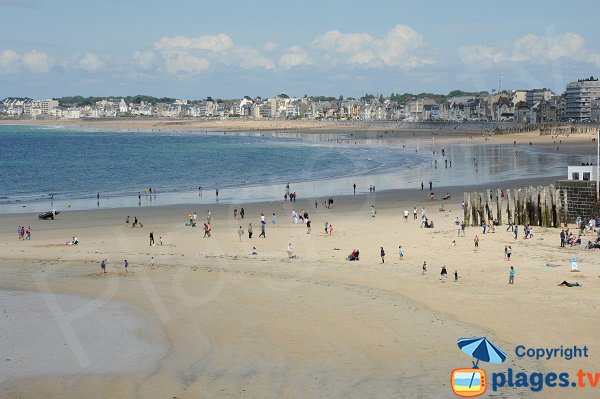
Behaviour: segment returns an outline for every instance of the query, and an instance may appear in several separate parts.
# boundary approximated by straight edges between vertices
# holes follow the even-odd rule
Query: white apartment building
[[[588,79],[581,79],[576,82],[569,83],[566,88],[565,97],[565,117],[567,120],[578,121],[586,121],[591,119],[591,101],[596,98],[600,98],[600,81],[592,76]]]

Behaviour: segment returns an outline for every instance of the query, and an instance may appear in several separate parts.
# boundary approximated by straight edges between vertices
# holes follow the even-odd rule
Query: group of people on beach
[[[18,226],[17,232],[18,234],[18,239],[21,240],[31,240],[31,227],[29,226],[28,225],[26,229],[25,226]]]
[[[132,224],[131,222],[131,227],[133,228],[140,227],[138,228],[143,228],[143,224],[139,223],[137,216],[136,218],[135,216]],[[126,216],[126,218],[125,223],[128,228],[130,224],[130,216]]]

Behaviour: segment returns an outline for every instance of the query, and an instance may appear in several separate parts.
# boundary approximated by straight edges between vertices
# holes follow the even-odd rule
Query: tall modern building
[[[591,101],[596,98],[600,98],[600,81],[592,76],[588,79],[581,79],[576,82],[569,83],[566,88],[565,97],[565,117],[567,120],[580,121],[590,120],[591,116]]]

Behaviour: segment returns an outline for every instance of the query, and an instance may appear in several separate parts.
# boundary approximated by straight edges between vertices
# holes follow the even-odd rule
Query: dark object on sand
[[[54,217],[59,214],[60,214],[60,211],[56,211],[52,210],[54,211],[49,211],[39,214],[39,219],[45,219],[45,220],[49,219],[54,220]]]

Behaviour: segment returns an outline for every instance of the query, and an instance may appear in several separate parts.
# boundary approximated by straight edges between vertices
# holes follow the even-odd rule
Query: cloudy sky
[[[143,94],[184,98],[260,96],[266,97],[281,93],[298,96],[309,95],[359,96],[365,93],[446,92],[454,89],[477,90],[497,89],[500,74],[505,89],[545,87],[561,92],[567,82],[600,73],[599,14],[598,1],[571,1],[541,0],[492,2],[467,0],[451,1],[307,0],[298,2],[213,0],[209,1],[93,0],[0,0],[0,99],[7,96],[54,97],[72,95],[124,95]]]

